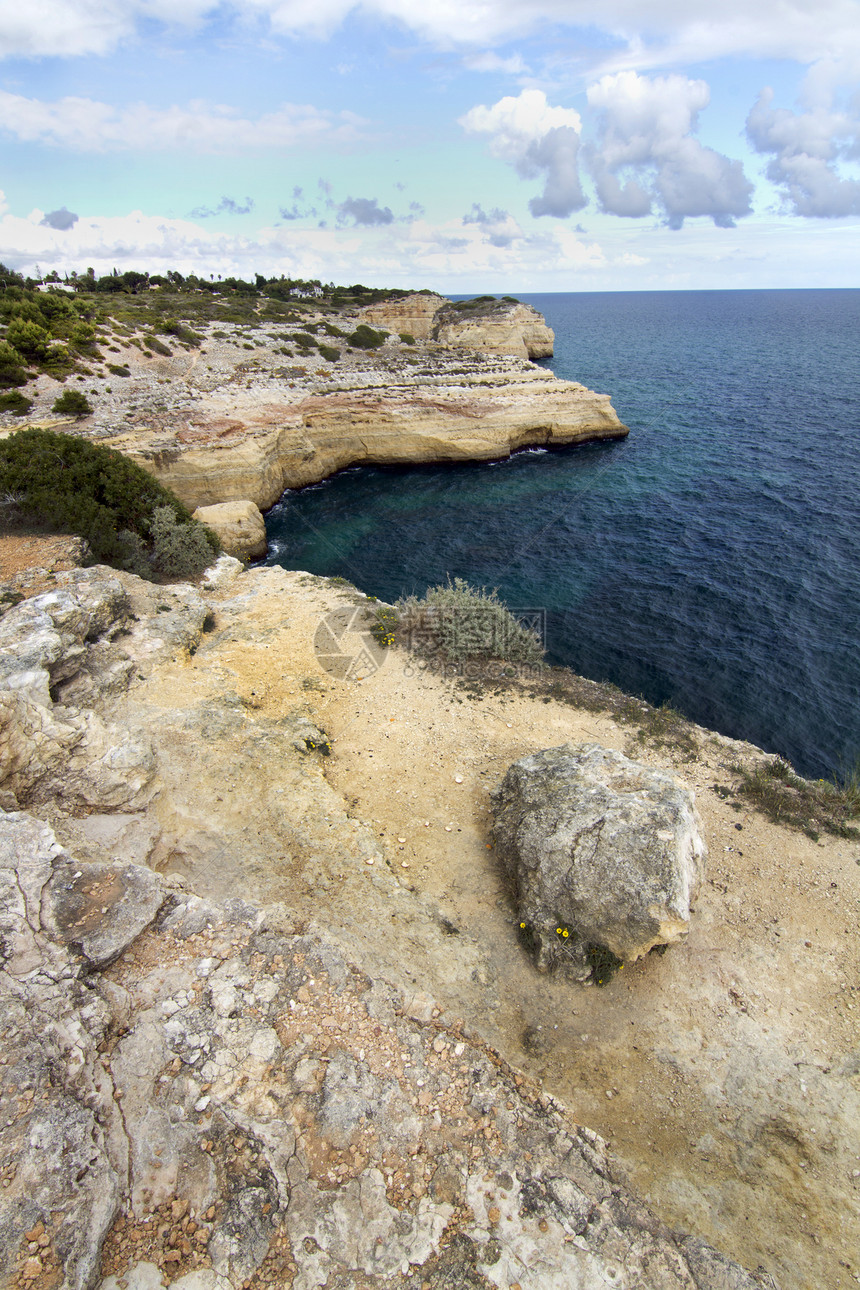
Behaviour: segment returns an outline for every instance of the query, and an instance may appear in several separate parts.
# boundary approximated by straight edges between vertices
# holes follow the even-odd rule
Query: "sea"
[[[860,289],[521,294],[543,314],[556,335],[554,358],[542,362],[556,374],[608,394],[630,433],[625,441],[521,452],[500,463],[350,469],[315,487],[286,493],[266,517],[271,563],[347,579],[386,602],[457,576],[493,589],[518,612],[545,611],[547,660],[658,704],[669,703],[697,723],[783,756],[805,777],[840,777],[851,770],[860,754]]]

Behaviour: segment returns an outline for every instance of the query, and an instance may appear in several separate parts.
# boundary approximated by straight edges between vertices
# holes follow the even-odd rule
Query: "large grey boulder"
[[[636,961],[655,946],[672,944],[687,934],[691,903],[703,875],[706,852],[692,795],[670,772],[653,769],[597,744],[565,745],[528,756],[512,765],[493,797],[496,850],[513,887],[524,941],[531,946],[542,971],[562,966],[577,979],[586,980],[596,960],[607,950],[619,960]]]

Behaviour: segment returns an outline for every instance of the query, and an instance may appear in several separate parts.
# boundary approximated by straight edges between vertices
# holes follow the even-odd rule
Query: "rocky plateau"
[[[692,752],[636,745],[636,757],[695,794],[711,856],[684,943],[637,961],[599,990],[540,974],[518,941],[514,900],[492,841],[490,793],[514,761],[569,742],[631,751],[629,726],[530,684],[461,683],[392,648],[375,665],[338,676],[320,666],[313,646],[321,621],[348,615],[342,649],[360,654],[374,606],[353,589],[283,569],[250,570],[224,556],[199,585],[155,585],[102,568],[44,574],[54,589],[25,599],[0,619],[0,942],[2,946],[0,1045],[0,1286],[18,1289],[253,1290],[263,1286],[354,1287],[653,1288],[851,1287],[859,1282],[860,1117],[856,922],[860,899],[857,844],[793,834],[728,801],[732,762],[759,752],[697,729]]]

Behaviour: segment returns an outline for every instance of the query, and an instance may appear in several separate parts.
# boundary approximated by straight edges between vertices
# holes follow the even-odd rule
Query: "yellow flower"
[[[525,922],[521,922],[520,924],[520,928],[524,930],[526,926]]]
[[[569,935],[568,929],[564,929],[563,933],[562,934],[564,938],[567,938]]]
[[[562,934],[562,930],[559,926],[559,928],[556,928],[556,933],[560,935]]]

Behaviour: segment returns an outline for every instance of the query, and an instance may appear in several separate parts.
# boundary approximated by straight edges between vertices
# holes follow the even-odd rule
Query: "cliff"
[[[431,339],[446,347],[463,348],[495,355],[508,355],[524,359],[535,359],[553,356],[554,334],[540,313],[531,306],[512,299],[485,297],[453,303],[443,297],[427,293],[416,293],[402,299],[371,306],[362,311],[362,318],[371,325],[384,327],[394,332],[411,334],[417,339]]]
[[[246,498],[264,510],[276,503],[284,490],[315,483],[350,465],[498,459],[528,445],[559,446],[593,440],[620,438],[628,434],[607,397],[521,361],[439,350],[417,357],[399,345],[342,360],[334,369],[292,366],[286,369],[276,354],[259,354],[253,362],[232,366],[222,344],[207,345],[206,369],[201,361],[174,386],[173,407],[165,409],[163,388],[148,388],[143,375],[134,397],[135,408],[118,431],[114,420],[97,433],[100,441],[130,455],[176,493],[190,508]]]
[[[118,362],[107,365],[114,375],[88,390],[94,413],[70,422],[50,413],[56,384],[44,376],[28,392],[36,404],[28,424],[61,426],[129,454],[177,494],[190,509],[246,500],[265,511],[288,489],[315,483],[348,466],[499,459],[530,445],[555,447],[627,435],[609,397],[557,377],[525,360],[526,350],[540,351],[542,319],[524,306],[478,303],[457,335],[457,307],[451,322],[442,298],[421,293],[348,316],[306,313],[300,327],[256,320],[253,327],[208,323],[199,349],[173,341],[173,351],[145,333],[141,338],[119,329],[111,337]],[[371,316],[394,329],[377,349],[364,350],[348,343],[356,323]],[[423,335],[436,329],[447,341],[401,339],[396,329],[406,323]],[[513,336],[520,359],[505,353],[504,335]],[[3,434],[23,424],[8,416]],[[478,321],[486,353],[476,351]]]
[[[805,837],[733,808],[731,763],[761,759],[757,751],[692,728],[678,753],[639,744],[598,688],[554,673],[501,687],[490,676],[461,687],[397,649],[370,653],[370,664],[339,677],[321,666],[313,642],[332,623],[346,661],[363,649],[372,604],[355,590],[280,569],[245,572],[226,560],[198,587],[158,587],[103,569],[55,574],[53,591],[9,610],[0,623],[0,935],[4,944],[0,1227],[6,1287],[116,1290],[120,1275],[136,1290],[164,1281],[180,1290],[238,1290],[242,1286],[511,1286],[624,1284],[644,1290],[753,1290],[775,1284],[761,1263],[789,1290],[817,1284],[848,1290],[857,1238],[853,1169],[860,1149],[854,997],[858,946],[843,936],[847,906],[860,898],[854,845]],[[686,944],[638,963],[599,991],[536,975],[522,949],[488,834],[488,793],[516,758],[563,741],[593,739],[673,769],[696,793],[712,857]]]
[[[554,333],[547,325],[542,315],[531,306],[513,301],[483,301],[479,300],[446,305],[436,313],[431,334],[439,343],[449,346],[461,346],[492,354],[507,354],[529,359],[536,359],[553,356]]]

